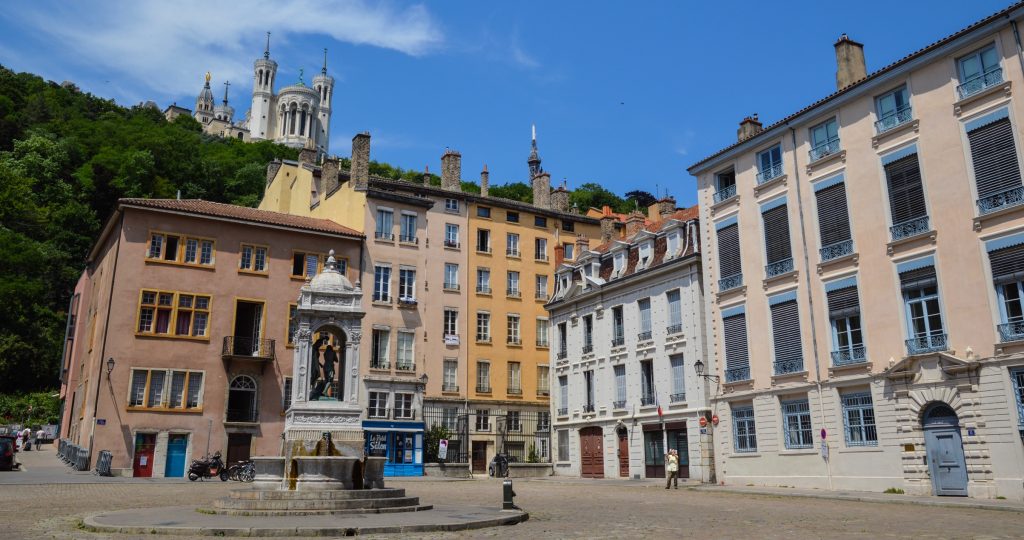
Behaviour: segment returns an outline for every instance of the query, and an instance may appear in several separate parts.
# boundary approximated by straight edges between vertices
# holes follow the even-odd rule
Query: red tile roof
[[[674,213],[669,215],[665,218],[655,222],[647,220],[643,229],[646,231],[656,233],[664,228],[667,224],[669,220],[676,220],[684,222],[697,219],[699,218],[699,205],[695,205],[685,209],[677,209]],[[630,243],[638,233],[626,238],[617,238],[589,250],[599,253],[605,253],[617,241]]]
[[[788,123],[797,117],[860,87],[864,84],[933,50],[978,28],[998,19],[1006,16],[1011,12],[1023,6],[1024,2],[1018,2],[970,25],[948,36],[930,44],[904,57],[829,95],[801,109],[766,127],[755,135],[736,142],[694,163],[687,169],[692,173],[693,169],[745,143],[756,140],[777,127]]]
[[[174,211],[207,216],[227,218],[254,223],[286,227],[317,232],[361,238],[364,236],[359,232],[330,220],[300,216],[228,204],[212,202],[199,199],[159,199],[123,198],[118,201],[121,205]]]

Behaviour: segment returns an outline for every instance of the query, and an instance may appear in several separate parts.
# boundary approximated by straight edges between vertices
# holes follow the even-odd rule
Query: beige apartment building
[[[708,336],[720,380],[714,400],[717,480],[728,483],[878,491],[898,487],[910,493],[1024,499],[1024,310],[1024,186],[1020,183],[1023,58],[1018,30],[1024,10],[1018,3],[868,75],[862,46],[843,35],[835,44],[838,91],[763,129],[756,116],[742,120],[736,142],[688,169],[698,179],[704,249]]]
[[[61,440],[88,451],[87,468],[95,467],[100,451],[110,451],[112,473],[130,476],[184,476],[189,461],[220,450],[228,463],[255,455],[277,455],[281,452],[284,421],[291,391],[295,308],[300,288],[323,267],[326,253],[333,249],[344,273],[351,279],[356,278],[363,236],[331,221],[198,200],[122,199],[95,243],[75,291],[64,368]],[[342,365],[352,365],[340,350]]]

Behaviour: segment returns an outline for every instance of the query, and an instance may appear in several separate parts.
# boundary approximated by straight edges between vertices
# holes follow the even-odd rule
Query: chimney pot
[[[457,151],[447,148],[441,159],[442,163],[442,188],[447,190],[456,191],[461,191],[461,154]]]
[[[546,172],[539,172],[531,181],[533,192],[533,205],[540,208],[548,209],[552,209],[551,201],[550,174]]]
[[[480,174],[480,192],[481,196],[486,197],[488,196],[489,186],[489,174],[486,163],[483,168]]]
[[[645,222],[645,217],[643,213],[639,211],[632,211],[626,219],[626,225],[625,236],[627,239],[632,237],[643,229]]]
[[[353,187],[358,190],[364,190],[368,187],[369,173],[370,147],[370,136],[369,132],[363,132],[355,135],[352,140],[352,148],[350,168],[350,175],[353,183]]]
[[[758,120],[758,116],[756,113],[746,117],[740,122],[737,132],[737,140],[741,141],[751,137],[762,131],[763,129],[762,123]]]
[[[837,90],[840,90],[867,77],[864,53],[864,45],[850,39],[844,32],[834,44],[837,65],[836,78]]]

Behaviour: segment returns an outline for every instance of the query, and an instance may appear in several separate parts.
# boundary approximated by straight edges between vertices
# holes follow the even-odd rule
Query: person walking
[[[678,489],[678,476],[679,458],[676,450],[670,449],[665,459],[667,475],[666,485],[665,489],[669,489],[670,485],[674,484],[675,489]]]

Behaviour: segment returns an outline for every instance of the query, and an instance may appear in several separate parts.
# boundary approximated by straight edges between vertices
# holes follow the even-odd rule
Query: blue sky
[[[833,42],[843,31],[864,44],[869,73],[1008,5],[1008,0],[976,0],[967,3],[908,0],[900,3],[867,0],[845,6],[806,1],[788,3],[665,1],[482,2],[465,0],[431,3],[339,1],[255,2],[188,1],[176,2],[62,2],[14,0],[0,14],[0,64],[57,81],[72,80],[85,90],[129,105],[151,99],[163,107],[173,102],[192,108],[206,71],[211,71],[216,85],[231,79],[231,102],[239,119],[249,107],[252,61],[263,53],[265,31],[272,31],[271,55],[279,63],[278,86],[296,81],[302,67],[308,80],[321,66],[323,47],[329,48],[329,71],[336,79],[330,152],[348,156],[352,134],[366,130],[372,132],[372,158],[402,167],[440,171],[440,156],[447,146],[463,153],[463,179],[475,179],[486,162],[493,184],[525,179],[531,124],[535,122],[543,164],[555,183],[566,179],[570,188],[593,180],[620,194],[633,189],[673,194],[681,205],[695,202],[695,181],[685,172],[688,165],[734,141],[738,120],[754,112],[768,124],[835,90]]]

